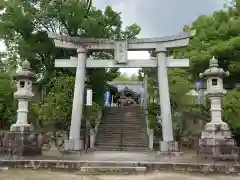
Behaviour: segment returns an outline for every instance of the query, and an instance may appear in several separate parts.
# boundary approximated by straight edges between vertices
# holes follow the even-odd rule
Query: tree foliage
[[[190,76],[185,69],[175,68],[171,68],[173,69],[168,69],[169,91],[170,95],[171,105],[173,111],[177,111],[179,110],[190,102],[189,96],[187,96],[188,91],[192,88],[192,86],[190,80]],[[150,99],[156,95],[159,100],[158,88],[157,69],[151,68],[143,68],[142,70],[143,72],[148,74],[148,89],[149,97]]]
[[[112,81],[121,82],[136,82],[140,79],[138,79],[138,75],[137,74],[133,74],[129,77],[127,74],[123,73],[124,74],[121,74]]]
[[[16,104],[13,97],[14,87],[12,79],[10,78],[8,74],[7,75],[4,71],[0,71],[0,126],[1,128],[5,128],[11,124],[13,122],[15,122],[16,106]]]
[[[66,76],[61,76],[57,78],[54,81],[54,85],[49,92],[42,102],[37,103],[33,105],[33,111],[34,109],[38,113],[38,117],[40,121],[42,121],[43,125],[47,126],[49,124],[53,124],[57,125],[61,127],[66,127],[69,125],[71,116],[72,103],[74,86],[74,82],[75,78],[72,76],[68,76],[64,75]]]
[[[208,68],[208,62],[214,55],[219,61],[220,66],[224,69],[229,71],[231,75],[225,82],[231,86],[240,81],[239,77],[240,75],[240,35],[240,1],[236,0],[234,6],[231,6],[226,9],[214,12],[212,16],[204,15],[199,16],[197,20],[193,22],[191,26],[185,26],[184,29],[186,31],[192,29],[196,30],[196,34],[190,42],[188,47],[180,50],[176,50],[173,54],[177,57],[186,57],[190,59],[191,64],[189,70],[193,77],[193,81],[199,79],[198,74]]]
[[[239,112],[240,106],[240,90],[239,88],[235,88],[237,89],[233,89],[230,93],[229,91],[228,95],[223,98],[223,120],[227,122],[235,134],[239,134],[240,136],[240,110]]]
[[[172,111],[173,119],[173,126],[175,133],[180,130],[179,129],[179,117],[175,118],[175,114],[181,114],[185,111],[189,111],[189,106],[192,102],[191,99],[192,97],[187,95],[187,94],[192,87],[190,80],[191,77],[188,72],[184,69],[176,68],[171,68],[173,69],[168,69],[169,87],[170,99]],[[157,131],[159,131],[158,134],[161,134],[161,127],[159,130],[159,126],[157,120],[157,116],[161,116],[160,108],[158,84],[157,73],[157,69],[151,68],[144,68],[143,67],[142,72],[147,74],[148,76],[148,110],[149,126]],[[151,101],[151,99],[157,99],[157,101]],[[141,74],[141,72],[138,73]]]
[[[202,15],[198,17],[196,21],[193,22],[191,26],[185,26],[183,31],[188,31],[192,29],[196,30],[196,35],[191,39],[188,48],[179,49],[174,51],[174,56],[180,58],[190,58],[190,67],[188,71],[192,76],[192,82],[199,80],[199,73],[204,72],[208,68],[209,64],[209,60],[214,56],[219,60],[219,64],[222,69],[230,71],[230,76],[224,79],[225,88],[234,88],[236,84],[240,82],[240,24],[240,0],[235,0],[228,4],[225,9],[219,11],[215,11],[212,15]],[[239,116],[236,112],[238,111],[238,101],[237,103],[238,95],[237,90],[234,90],[225,97],[223,101],[224,105],[223,112],[224,119],[228,122],[230,126],[235,132],[239,131],[239,122],[235,119]]]
[[[77,56],[76,51],[59,49],[55,47],[52,41],[47,37],[47,32],[56,33],[60,33],[66,35],[93,38],[100,38],[119,39],[134,38],[140,33],[140,27],[135,24],[128,26],[124,31],[122,28],[122,22],[120,14],[108,6],[102,11],[92,6],[91,0],[73,0],[69,1],[35,0],[24,1],[20,0],[10,0],[1,2],[2,13],[0,13],[0,39],[4,41],[7,51],[3,54],[5,70],[16,70],[22,61],[26,59],[31,63],[32,69],[38,76],[38,84],[40,84],[40,89],[47,86],[47,96],[42,104],[36,103],[32,108],[36,110],[32,112],[32,116],[40,115],[42,118],[47,120],[47,115],[51,120],[64,122],[69,119],[69,115],[72,102],[72,89],[61,92],[59,80],[61,80],[71,87],[68,83],[72,83],[75,70],[63,69],[54,67],[54,60],[57,58],[68,58],[71,56]],[[106,68],[95,68],[91,69],[87,69],[88,84],[93,90],[93,100],[101,106],[104,102],[104,96],[106,83],[117,77],[119,73],[117,68],[108,69]],[[97,53],[88,53],[88,56],[93,56],[96,58],[112,58],[112,54],[99,52]]]
[[[109,38],[113,39],[134,38],[140,32],[140,28],[135,24],[128,27],[123,32],[121,28],[122,24],[120,14],[114,11],[111,7],[107,6],[104,12],[89,5],[89,1],[81,0],[83,1],[75,0],[70,1],[32,0],[28,1],[16,0],[7,0],[4,5],[4,11],[0,16],[1,23],[0,36],[4,41],[7,47],[8,52],[7,56],[9,64],[12,60],[14,65],[18,62],[17,59],[24,60],[22,59],[27,59],[31,62],[33,70],[45,78],[46,76],[55,75],[54,60],[57,57],[68,57],[72,55],[76,55],[77,52],[55,49],[53,43],[47,36],[47,32],[64,34],[72,36],[90,37],[97,38]],[[19,54],[19,58],[15,57]]]

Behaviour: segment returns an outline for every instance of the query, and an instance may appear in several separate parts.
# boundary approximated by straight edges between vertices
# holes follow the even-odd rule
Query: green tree
[[[122,73],[124,74],[121,74],[112,81],[119,82],[134,82],[138,81],[138,76],[135,74],[131,74],[133,75],[129,77],[126,73]]]
[[[5,71],[0,71],[0,122],[0,127],[3,128],[8,128],[8,126],[12,123],[16,121],[16,104],[14,100],[13,95],[15,89],[14,88],[13,82],[9,75],[4,72]]]
[[[114,11],[111,7],[107,6],[103,12],[93,7],[90,0],[53,1],[51,0],[32,0],[28,1],[16,0],[8,0],[1,4],[2,9],[4,9],[0,15],[0,37],[6,45],[7,51],[4,55],[6,69],[15,69],[25,58],[31,63],[33,71],[37,73],[38,77],[38,82],[41,86],[39,87],[47,86],[47,92],[50,93],[44,103],[51,105],[51,100],[55,101],[55,96],[51,98],[51,92],[54,91],[56,78],[65,74],[71,77],[75,75],[75,70],[61,69],[55,69],[53,61],[57,58],[66,58],[77,55],[76,51],[70,50],[66,50],[55,48],[53,42],[47,37],[47,32],[56,33],[60,33],[65,35],[76,36],[91,38],[98,38],[121,39],[134,38],[140,33],[140,27],[135,24],[129,26],[122,30],[122,23],[120,13]],[[93,90],[93,100],[102,107],[104,101],[104,94],[107,81],[111,81],[119,75],[118,68],[109,69],[105,68],[87,69],[88,84]],[[112,58],[113,53],[89,52],[88,55],[96,56],[94,58]],[[64,103],[56,106],[52,113],[57,112],[57,108],[61,108],[65,111],[64,107],[57,106],[64,106]],[[60,113],[56,113],[54,119],[60,119]],[[60,103],[61,97],[57,97],[60,101],[56,101]],[[67,103],[73,99],[68,99]],[[61,96],[61,93],[55,93]],[[69,95],[65,98],[71,98]]]
[[[228,124],[232,130],[238,141],[239,144],[240,142],[240,120],[239,122],[240,116],[240,110],[239,112],[240,106],[240,90],[238,87],[227,94],[228,95],[223,98],[223,120],[228,123]]]
[[[199,79],[198,74],[208,68],[208,62],[214,55],[219,61],[220,66],[224,69],[229,71],[231,75],[225,82],[225,83],[232,87],[235,83],[240,81],[239,77],[240,75],[240,35],[240,0],[235,0],[233,6],[229,6],[227,9],[214,12],[212,16],[203,15],[199,16],[197,20],[193,22],[192,26],[185,26],[184,29],[185,31],[189,31],[189,29],[196,29],[196,34],[190,42],[188,47],[180,50],[176,50],[173,54],[177,57],[186,57],[190,59],[190,66],[189,71],[192,75],[194,80]]]
[[[190,111],[191,109],[192,97],[188,96],[187,93],[191,90],[192,86],[190,81],[191,77],[188,72],[184,69],[176,68],[172,69],[168,69],[169,85],[170,99],[172,111],[173,119],[173,126],[175,133],[176,134],[179,129],[179,118],[175,117],[176,112],[177,113],[181,114],[185,111]],[[157,70],[156,68],[144,68],[139,72],[139,76],[141,80],[141,75],[140,77],[141,72],[146,73],[148,76],[148,95],[149,97],[148,106],[149,124],[151,128],[157,128],[157,121],[156,116],[161,114],[159,106],[160,106],[159,102],[154,102],[149,99],[159,99],[158,89]],[[162,129],[158,129],[159,132]]]
[[[188,31],[191,29],[196,29],[196,35],[191,39],[188,48],[179,49],[174,51],[174,56],[180,58],[186,57],[190,59],[190,67],[188,70],[192,77],[192,81],[199,80],[198,74],[206,70],[209,65],[209,60],[214,56],[219,60],[219,64],[222,69],[230,71],[230,76],[224,79],[225,88],[226,87],[234,88],[236,84],[240,82],[240,38],[240,0],[235,0],[228,4],[224,10],[214,12],[211,16],[203,15],[199,16],[197,20],[193,22],[191,26],[185,26],[183,31]],[[239,123],[236,119],[238,117],[236,113],[239,110],[238,105],[238,101],[233,99],[238,97],[238,91],[234,90],[224,99],[224,103],[223,116],[228,122],[231,128],[237,135],[240,132]]]
[[[51,89],[50,91],[45,98],[43,102],[39,102],[38,105],[39,106],[33,105],[34,109],[35,110],[39,111],[39,119],[41,120],[42,124],[43,125],[48,126],[49,124],[60,128],[68,126],[70,121],[71,115],[72,104],[74,85],[75,78],[73,76],[69,76],[65,75],[66,76],[61,76],[55,79],[54,81],[54,85]]]
[[[30,109],[31,109],[29,117],[29,121],[33,123],[37,129],[41,129],[43,126],[46,131],[46,127],[47,127],[52,130],[53,129],[66,129],[71,126],[70,125],[72,105],[73,94],[75,78],[74,76],[62,75],[53,80],[54,84],[50,91],[44,99],[45,100],[35,103],[31,104]],[[91,109],[91,114],[88,114],[88,119],[92,121],[93,123],[97,121],[100,114],[100,107],[98,104],[94,103]]]

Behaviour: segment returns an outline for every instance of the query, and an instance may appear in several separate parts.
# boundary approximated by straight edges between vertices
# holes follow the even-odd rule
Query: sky
[[[126,26],[136,23],[140,26],[142,30],[139,37],[158,37],[172,35],[182,32],[184,25],[189,25],[196,20],[198,16],[202,14],[206,14],[211,15],[215,11],[221,9],[226,1],[227,0],[147,0],[149,1],[143,0],[93,0],[97,8],[104,9],[108,4],[115,10],[121,13],[125,27]],[[128,54],[130,59],[148,59],[150,55],[146,52],[132,52]],[[132,69],[120,69],[121,72],[130,75],[137,72],[138,69]]]
[[[158,37],[177,34],[182,32],[184,25],[191,25],[192,22],[196,20],[198,16],[202,14],[206,14],[210,15],[215,11],[221,9],[226,1],[227,0],[147,0],[149,1],[141,0],[93,0],[93,4],[98,8],[103,10],[108,4],[115,10],[121,13],[122,18],[125,26],[132,25],[130,24],[136,23],[140,26],[142,30],[139,37]],[[132,52],[128,54],[129,59],[148,59],[150,55],[146,52]],[[136,73],[138,69],[133,69],[129,68],[127,69],[121,69],[120,71],[129,75]],[[4,45],[0,43],[0,50],[4,50]]]

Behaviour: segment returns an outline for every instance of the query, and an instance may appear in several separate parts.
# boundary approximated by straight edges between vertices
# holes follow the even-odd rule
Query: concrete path
[[[39,157],[38,156],[37,159],[57,159],[71,160],[75,160],[102,161],[136,161],[134,162],[143,161],[152,161],[157,162],[161,161],[162,162],[167,161],[167,162],[171,161],[176,162],[188,162],[191,160],[196,162],[197,160],[196,154],[190,153],[184,154],[184,156],[176,157],[169,157],[157,156],[155,152],[138,152],[108,151],[95,151],[86,153],[78,154],[59,155],[54,151],[52,152],[43,152],[43,156]],[[36,158],[32,157],[33,158],[29,157],[28,159],[36,159]]]
[[[240,176],[216,176],[212,175],[206,176],[198,174],[190,174],[168,173],[157,173],[142,175],[114,175],[110,176],[106,175],[96,176],[85,176],[67,173],[61,172],[38,171],[31,171],[10,170],[6,171],[1,171],[0,174],[0,179],[3,180],[60,180],[113,180],[167,180],[220,180],[239,180]]]
[[[62,154],[58,151],[56,150],[52,150],[54,151],[49,151],[43,152],[43,156],[33,157],[24,157],[21,159],[38,160],[65,160],[92,161],[113,161],[138,162],[155,162],[166,163],[164,162],[171,163],[199,163],[216,164],[214,163],[223,164],[236,164],[240,162],[227,161],[223,161],[205,160],[202,157],[201,159],[197,157],[196,153],[192,152],[184,152],[183,156],[176,157],[172,156],[173,157],[165,156],[157,156],[155,152],[134,152],[112,151],[96,151],[85,153]],[[7,157],[2,156],[0,159],[4,159]]]

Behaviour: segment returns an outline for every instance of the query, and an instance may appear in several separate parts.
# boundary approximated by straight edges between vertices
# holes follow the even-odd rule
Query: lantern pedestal
[[[8,133],[8,153],[9,153],[18,157],[27,156],[32,156],[41,155],[41,142],[38,141],[38,136],[31,131],[31,127],[29,124],[23,125],[12,124],[10,131]]]
[[[223,122],[218,124],[216,124],[211,122],[206,124],[204,130],[200,139],[199,140],[199,147],[200,147],[199,151],[200,155],[204,157],[205,158],[212,158],[220,160],[234,160],[238,158],[238,154],[235,149],[235,141],[232,137],[231,132],[229,129],[227,124]]]

